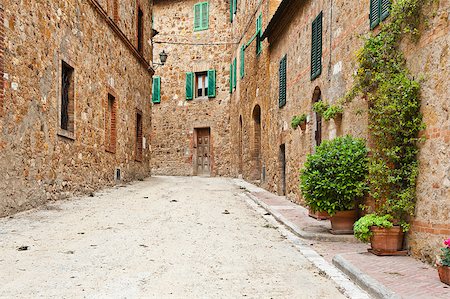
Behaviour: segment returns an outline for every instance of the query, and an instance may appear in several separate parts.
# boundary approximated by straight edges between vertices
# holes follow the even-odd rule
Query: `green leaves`
[[[393,217],[390,215],[385,215],[381,216],[374,214],[367,214],[354,223],[354,234],[356,238],[364,242],[369,242],[372,235],[370,228],[372,226],[376,226],[380,228],[393,228],[393,222],[392,224]]]
[[[357,205],[357,200],[362,198],[368,190],[366,179],[368,171],[368,166],[367,149],[362,139],[356,139],[351,136],[345,136],[329,141],[324,141],[321,145],[316,148],[316,153],[308,156],[305,166],[300,175],[301,183],[300,188],[306,201],[307,205],[315,211],[326,211],[332,215],[338,211],[342,211],[354,209]]]
[[[305,114],[301,114],[303,115],[298,115],[293,117],[291,121],[291,126],[294,130],[298,128],[301,124],[306,124],[307,119],[307,115]]]

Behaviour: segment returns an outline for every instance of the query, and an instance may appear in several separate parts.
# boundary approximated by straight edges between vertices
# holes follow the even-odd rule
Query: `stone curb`
[[[361,271],[347,260],[345,259],[344,255],[336,255],[332,261],[335,266],[344,273],[355,283],[361,288],[371,295],[372,297],[382,299],[400,299],[403,298],[388,289],[382,284],[368,275]]]
[[[292,232],[298,236],[304,239],[319,241],[334,242],[359,243],[359,241],[352,236],[337,235],[329,234],[323,234],[306,232],[290,221],[279,212],[275,210],[270,208],[271,207],[260,200],[254,195],[250,192],[247,193],[247,195],[254,201],[268,212],[278,221],[282,223]]]

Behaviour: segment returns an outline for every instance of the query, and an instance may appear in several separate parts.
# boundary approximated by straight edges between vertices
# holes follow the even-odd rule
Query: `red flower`
[[[450,238],[444,241],[444,245],[445,245],[450,248]]]

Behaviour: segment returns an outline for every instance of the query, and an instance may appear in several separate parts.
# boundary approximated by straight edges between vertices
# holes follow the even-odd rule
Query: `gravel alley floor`
[[[345,298],[338,290],[336,285],[311,264],[278,230],[263,218],[243,200],[243,192],[231,179],[188,177],[154,177],[123,187],[117,187],[96,193],[94,197],[86,197],[56,202],[39,209],[18,214],[11,218],[0,219],[0,298],[7,298]],[[28,246],[27,250],[17,250],[23,246]]]

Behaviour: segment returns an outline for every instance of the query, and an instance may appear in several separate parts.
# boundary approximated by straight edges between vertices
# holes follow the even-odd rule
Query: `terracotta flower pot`
[[[358,216],[357,210],[351,210],[349,211],[340,211],[333,215],[330,219],[332,228],[331,233],[336,234],[353,234],[353,226]]]
[[[315,212],[310,209],[312,208],[309,208],[309,213],[308,215],[313,218],[319,220],[327,220],[331,217],[330,216],[327,211],[322,212],[318,212],[318,211]]]
[[[450,267],[446,266],[439,265],[438,268],[439,277],[441,281],[442,282],[448,285],[450,285]]]
[[[306,130],[306,122],[301,122],[299,126],[300,126],[301,130],[304,131]]]
[[[371,238],[371,242],[372,250],[377,252],[386,254],[393,253],[397,252],[402,250],[403,244],[403,240],[404,234],[400,226],[395,226],[391,228],[383,228],[372,226],[370,229],[373,234]]]

